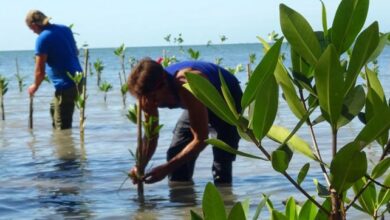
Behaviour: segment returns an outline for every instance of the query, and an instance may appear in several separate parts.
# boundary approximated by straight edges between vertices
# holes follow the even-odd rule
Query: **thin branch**
[[[372,177],[366,174],[365,177],[371,181],[372,182],[382,187],[382,188],[389,189],[390,189],[390,186],[383,185],[383,184],[379,182],[372,178],[370,178]]]
[[[385,149],[384,149],[382,154],[379,160],[380,161],[381,161],[385,158],[388,153],[390,149],[390,139],[389,139],[385,147]]]
[[[351,202],[347,205],[345,209],[347,211],[350,207],[354,206],[353,205],[356,201],[368,187],[371,183],[370,179],[369,181],[367,181],[365,185],[362,188],[355,196]]]

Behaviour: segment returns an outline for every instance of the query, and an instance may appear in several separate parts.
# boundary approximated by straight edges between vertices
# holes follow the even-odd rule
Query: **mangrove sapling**
[[[126,83],[126,78],[125,61],[125,52],[126,48],[124,44],[121,45],[121,46],[117,48],[114,52],[115,55],[119,57],[120,61],[121,68],[121,72],[123,76],[123,80],[121,75],[119,72],[120,87],[121,89],[122,100],[124,108],[126,105],[126,98],[127,92],[122,92],[123,91],[122,89]]]
[[[4,122],[5,118],[4,101],[4,95],[7,93],[8,89],[8,80],[4,77],[1,75],[0,76],[0,108],[2,115],[2,119]]]
[[[29,129],[33,129],[33,104],[34,96],[30,96],[29,99],[29,118],[28,125]]]
[[[148,120],[144,121],[142,119],[142,109],[137,106],[141,106],[139,101],[138,104],[133,106],[135,107],[129,108],[127,116],[129,120],[137,125],[137,145],[136,154],[131,153],[135,159],[137,171],[136,176],[131,178],[135,178],[141,180],[144,175],[146,166],[149,159],[149,147],[151,143],[158,136],[160,129],[164,126],[158,124],[158,119],[154,117],[150,117]],[[139,181],[137,186],[138,194],[139,198],[142,199],[144,194],[143,182]],[[142,138],[143,132],[144,129],[144,138]]]
[[[272,219],[345,219],[351,206],[369,215],[374,219],[381,218],[387,210],[386,206],[390,201],[390,175],[388,171],[390,160],[388,155],[390,122],[390,107],[377,74],[369,68],[371,62],[379,55],[384,46],[379,44],[380,39],[378,23],[374,22],[363,30],[368,10],[368,0],[342,0],[338,6],[331,29],[327,27],[326,11],[323,3],[323,32],[316,34],[304,17],[297,12],[283,4],[280,5],[280,23],[283,34],[290,45],[292,68],[286,68],[280,53],[283,38],[277,40],[272,47],[264,41],[265,55],[253,72],[245,89],[241,103],[234,103],[224,80],[221,76],[222,97],[207,79],[191,73],[185,74],[188,81],[185,87],[222,119],[238,128],[242,137],[253,143],[263,154],[266,158],[260,158],[234,149],[217,139],[210,139],[205,142],[222,149],[244,156],[269,161],[275,171],[281,174],[307,199],[302,206],[296,204],[294,199],[288,199],[285,214],[275,209],[269,199],[265,198]],[[321,201],[310,194],[300,185],[310,170],[307,164],[303,165],[296,180],[287,171],[294,152],[301,153],[320,167],[325,181],[314,180]],[[278,111],[279,89],[283,92],[283,99],[298,121],[292,131],[274,123]],[[351,122],[363,109],[366,123],[356,136],[341,145],[338,140],[338,130]],[[330,129],[328,147],[319,145],[314,129],[316,123],[327,123]],[[365,150],[369,144],[375,142],[374,147],[380,147],[383,153],[378,161],[374,162],[372,171],[368,173],[368,162]],[[264,146],[262,141],[266,136],[281,145],[271,152],[269,147]],[[312,140],[312,146],[296,134],[306,128]],[[331,152],[329,158],[324,158],[322,152],[327,149]],[[242,112],[236,112],[235,104],[241,104]],[[246,114],[246,110],[250,105],[254,106],[250,115]],[[364,85],[357,79],[362,73]],[[352,54],[345,60],[347,50]],[[383,182],[377,179],[385,175]]]
[[[191,59],[194,60],[198,60],[200,56],[200,51],[192,49],[193,48],[189,48],[187,51],[190,56]]]
[[[100,88],[99,86],[100,91],[104,92],[104,101],[106,104],[106,101],[107,93],[113,89],[112,84],[111,84],[106,81],[104,81],[100,86]]]
[[[104,66],[103,62],[99,59],[97,59],[93,64],[94,68],[96,72],[97,80],[97,84],[98,88],[100,86],[101,78],[102,71],[104,70]]]
[[[16,57],[15,61],[16,67],[16,72],[15,76],[17,80],[19,89],[19,92],[22,92],[23,90],[24,85],[25,87],[24,80],[26,77],[27,76],[23,76],[20,74],[18,60]]]

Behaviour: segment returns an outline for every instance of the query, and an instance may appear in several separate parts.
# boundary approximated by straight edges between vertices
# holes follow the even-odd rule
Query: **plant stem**
[[[386,145],[380,158],[379,161],[381,161],[385,158],[389,151],[390,147],[390,139],[389,139]]]
[[[320,164],[319,164],[324,176],[326,181],[329,187],[331,185],[329,176],[325,167],[323,161],[318,145],[318,143],[316,139],[316,136],[314,132],[313,126],[310,120],[310,116],[306,121],[309,127],[311,137],[314,145],[314,149],[316,153],[319,160],[320,160]],[[300,98],[302,103],[305,110],[308,111],[308,109],[305,102],[304,103],[304,98],[302,89],[299,89]]]
[[[136,175],[141,178],[144,174],[144,166],[143,168],[142,164],[143,156],[144,158],[142,147],[143,149],[142,130],[142,110],[141,101],[139,98],[138,102],[137,115],[137,144],[136,161],[136,165],[138,174]],[[137,188],[140,201],[143,201],[144,193],[144,186],[142,180],[138,180]]]
[[[29,129],[33,129],[33,96],[30,96],[29,111],[29,124],[28,122]]]
[[[80,110],[80,136],[83,141],[84,139],[84,135],[85,117],[86,99],[86,91],[87,79],[88,67],[89,51],[87,47],[85,50],[84,48],[84,57],[85,55],[84,65],[83,78],[81,82],[82,86],[82,94],[83,105]]]

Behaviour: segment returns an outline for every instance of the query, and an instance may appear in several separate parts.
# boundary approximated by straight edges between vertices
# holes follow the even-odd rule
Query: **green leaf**
[[[290,44],[293,49],[299,54],[310,64],[314,66],[317,62],[321,54],[321,48],[316,36],[315,35],[312,28],[303,16],[292,9],[283,4],[280,4],[280,18],[281,28],[284,35]]]
[[[257,139],[261,140],[267,133],[275,120],[278,106],[278,87],[274,76],[272,75],[265,80],[264,79],[264,84],[257,90],[257,94],[255,103],[253,111],[253,117],[250,121],[250,125],[253,129],[253,131]]]
[[[247,219],[246,218],[245,214],[242,204],[239,202],[235,204],[231,210],[228,217],[228,220]]]
[[[355,137],[355,141],[359,143],[361,147],[362,148],[366,147],[369,144],[389,130],[390,126],[390,109],[385,112],[384,112],[380,115],[378,114],[373,117],[360,132],[356,138]]]
[[[390,33],[384,33],[386,34],[382,34],[379,39],[378,45],[374,52],[373,52],[368,60],[368,62],[372,62],[377,59],[377,58],[382,52],[386,45],[389,41],[389,39]]]
[[[368,60],[377,47],[379,40],[379,35],[378,24],[379,23],[375,22],[361,33],[357,39],[353,49],[351,57],[347,71],[345,86],[345,93],[348,93],[350,89],[354,87],[357,78],[363,66],[367,64]]]
[[[315,204],[314,204],[309,200],[307,200],[303,205],[300,211],[299,216],[299,220],[314,220],[318,212],[318,209]]]
[[[381,115],[389,111],[389,107],[387,103],[383,88],[378,78],[376,73],[367,68],[366,69],[366,77],[368,90],[367,95],[366,112],[365,117],[367,121],[369,121],[374,117],[377,115]],[[388,128],[387,131],[384,131],[377,140],[380,145],[382,146],[386,145],[386,144],[388,140]]]
[[[365,104],[365,100],[366,96],[362,85],[359,85],[350,91],[345,98],[344,101],[342,108],[341,116],[338,121],[337,126],[337,128],[341,128],[343,126],[347,124],[358,115],[364,106]]]
[[[287,202],[286,205],[286,211],[285,211],[287,219],[291,220],[295,220],[298,219],[297,209],[296,206],[295,199],[292,197],[290,197]]]
[[[371,178],[376,179],[382,176],[387,171],[390,166],[390,158],[385,158],[385,159],[381,161],[377,164],[376,165],[373,169],[371,174]]]
[[[331,197],[330,196],[330,192],[327,187],[318,182],[318,180],[317,179],[313,179],[314,184],[315,184],[318,195],[319,196],[323,198]]]
[[[273,169],[278,172],[283,173],[287,170],[288,167],[292,157],[292,153],[290,149],[286,147],[282,147],[272,152],[271,159]]]
[[[361,207],[360,208],[365,212],[372,216],[375,215],[376,205],[376,192],[375,187],[373,183],[372,182],[358,198],[358,201]],[[368,181],[364,178],[361,179],[357,181],[356,181],[354,185],[353,186],[353,190],[355,194],[359,193],[364,186],[367,182]]]
[[[208,144],[213,145],[213,146],[223,150],[230,153],[246,157],[254,159],[258,159],[268,161],[267,159],[250,154],[243,152],[237,150],[233,148],[224,142],[220,140],[216,139],[207,139],[205,142]]]
[[[266,204],[267,200],[268,200],[268,196],[267,196],[263,194],[263,198],[258,205],[256,209],[255,213],[253,217],[253,220],[257,220],[259,217],[262,210]]]
[[[310,167],[310,163],[306,163],[300,170],[299,175],[298,173],[297,182],[299,186],[304,180],[308,172]]]
[[[228,106],[230,110],[234,115],[237,120],[239,117],[238,113],[237,112],[236,104],[235,103],[232,95],[225,81],[223,76],[219,70],[219,77],[221,81],[221,90],[224,98],[227,103]]]
[[[208,183],[206,186],[203,197],[202,208],[203,206],[204,219],[207,220],[226,220],[226,214],[224,204],[221,196],[219,192],[215,186],[211,183]]]
[[[343,0],[339,5],[337,10],[333,21],[331,35],[331,39],[332,43],[336,46],[338,52],[341,54],[350,48],[356,37],[362,28],[365,22],[367,16],[369,4],[369,0]]]
[[[328,220],[329,218],[329,216],[320,209],[319,209],[317,214],[315,218],[317,220]],[[331,210],[331,202],[330,198],[328,198],[323,202],[322,207],[325,208],[330,214]]]
[[[325,5],[322,0],[319,1],[321,1],[322,9],[322,22],[323,30],[325,38],[328,36],[328,31],[327,18],[327,14]]]
[[[390,201],[390,189],[381,188],[381,189],[378,196],[378,207],[388,204]],[[388,174],[385,179],[383,183],[384,186],[390,187],[390,174]]]
[[[347,190],[355,182],[361,178],[366,174],[367,168],[367,160],[365,152],[361,152],[359,144],[355,142],[351,142],[339,150],[336,155],[331,162],[330,171],[332,175],[331,183],[338,193],[340,194]]]
[[[274,75],[277,82],[280,86],[282,89],[284,96],[289,107],[294,114],[298,119],[301,119],[305,114],[305,109],[303,105],[298,96],[294,86],[286,68],[283,63],[282,59],[280,57],[279,59],[275,69]],[[257,37],[263,45],[265,51],[268,51],[270,47],[268,43],[263,39],[261,37]]]
[[[199,75],[190,73],[189,72],[185,74],[187,79],[188,83],[183,86],[187,89],[196,97],[208,108],[219,117],[231,125],[235,125],[237,122],[237,120],[233,114],[229,109],[226,103],[221,96],[215,87],[205,78]]]
[[[191,220],[203,220],[203,218],[198,214],[192,210],[190,210],[191,218]]]
[[[290,220],[284,215],[282,215],[284,214],[274,209],[273,211],[272,209],[271,216],[271,220]]]
[[[287,142],[288,147],[294,151],[296,151],[314,160],[316,159],[310,147],[310,145],[298,136],[297,135],[293,135]],[[284,127],[273,125],[269,131],[267,135],[269,138],[279,143],[283,143],[290,134],[290,131]]]
[[[265,55],[259,64],[255,69],[250,78],[247,86],[242,97],[241,104],[242,108],[244,109],[254,100],[258,90],[264,85],[264,81],[269,77],[273,75],[278,59],[281,45],[284,39],[282,38],[276,42]]]
[[[341,113],[342,106],[344,95],[344,88],[343,71],[341,67],[335,47],[331,43],[321,57],[318,62],[315,68],[315,78],[318,98],[322,113],[325,119],[331,124],[332,128],[337,127],[337,122]]]

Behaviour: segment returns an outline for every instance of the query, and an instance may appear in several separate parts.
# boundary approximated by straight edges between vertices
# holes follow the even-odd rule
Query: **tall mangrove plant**
[[[341,0],[330,28],[327,23],[326,7],[322,4],[323,30],[315,32],[305,17],[284,4],[280,4],[280,23],[282,32],[291,49],[291,68],[285,66],[280,54],[283,37],[278,39],[271,47],[264,41],[264,46],[267,51],[263,58],[253,72],[245,89],[241,102],[235,104],[222,76],[221,83],[222,97],[218,92],[205,78],[190,73],[186,74],[188,82],[185,86],[213,112],[228,123],[237,127],[243,137],[253,143],[262,153],[261,157],[234,150],[225,143],[216,139],[208,139],[207,143],[237,154],[270,162],[274,171],[285,177],[306,199],[302,205],[298,205],[294,198],[288,200],[285,212],[275,209],[267,196],[264,200],[270,210],[271,219],[345,219],[348,211],[354,208],[376,219],[381,218],[388,210],[390,198],[390,175],[388,171],[390,165],[389,150],[390,108],[378,76],[372,69],[371,63],[381,52],[389,35],[380,35],[378,22],[374,22],[364,27],[369,6],[369,0]],[[305,156],[321,170],[324,180],[314,180],[318,192],[317,196],[311,194],[301,184],[310,170],[309,163],[303,165],[296,179],[290,174],[289,165],[294,153],[299,153]],[[279,92],[298,122],[291,131],[281,125],[274,124],[279,105]],[[340,129],[351,122],[360,113],[363,122],[357,135],[341,143],[339,133]],[[368,161],[366,153],[368,144],[380,152],[379,158],[370,160],[373,164],[372,169],[368,169]],[[315,131],[319,123],[325,124],[329,129],[327,134],[322,134],[321,138],[329,137],[326,143],[319,143]],[[236,219],[246,218],[245,210],[242,205],[237,207]],[[276,142],[278,147],[265,146],[263,140],[267,137]],[[307,131],[311,138],[311,143],[297,135],[298,131],[302,132]],[[234,105],[241,105],[243,112],[236,112]],[[250,115],[247,110],[250,105],[254,105]],[[325,151],[330,151],[329,158],[323,156]]]

